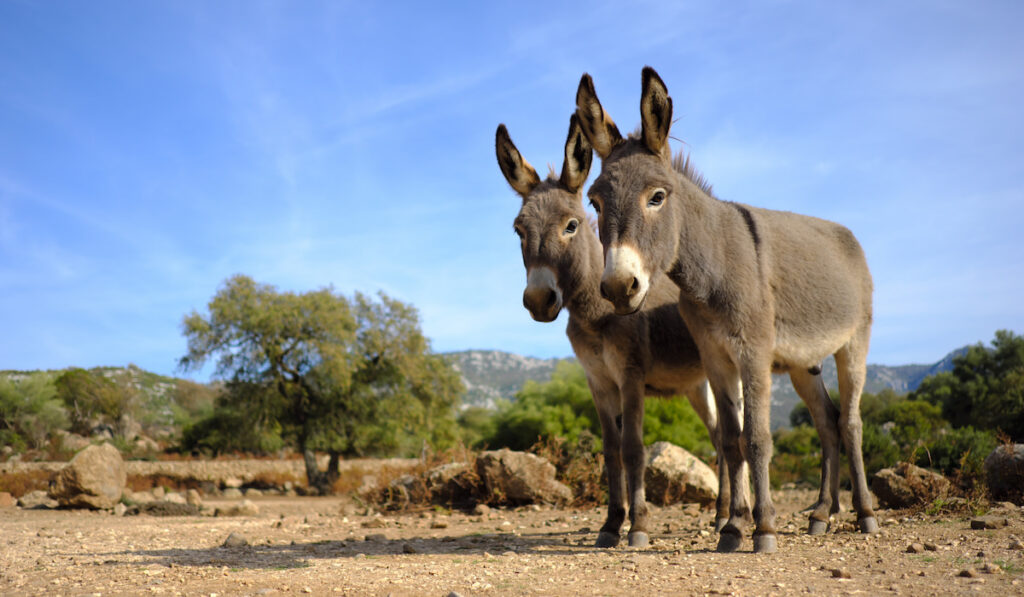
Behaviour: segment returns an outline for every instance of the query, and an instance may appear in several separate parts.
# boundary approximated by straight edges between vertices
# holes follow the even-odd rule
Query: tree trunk
[[[329,487],[333,487],[334,483],[340,478],[340,453],[336,451],[329,451],[330,458],[325,476]]]
[[[316,455],[314,451],[310,449],[305,449],[303,453],[307,477],[307,484],[310,490],[315,491],[321,495],[325,495],[329,490],[331,484],[328,480],[328,474],[320,471],[317,464]]]

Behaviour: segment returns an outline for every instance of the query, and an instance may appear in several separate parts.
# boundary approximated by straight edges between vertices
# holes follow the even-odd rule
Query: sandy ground
[[[716,535],[710,531],[711,513],[683,507],[655,508],[651,547],[639,551],[624,546],[604,551],[591,547],[603,518],[604,510],[498,509],[482,516],[436,511],[381,516],[364,513],[343,498],[256,498],[260,513],[251,517],[118,517],[106,512],[0,509],[0,595],[279,595],[283,594],[422,595],[678,595],[887,595],[1024,595],[1024,550],[1014,543],[1024,538],[1024,510],[1008,507],[993,513],[1008,518],[1009,526],[992,530],[971,530],[969,516],[910,516],[881,510],[882,531],[867,537],[854,531],[853,514],[844,513],[826,536],[808,537],[802,533],[805,517],[796,510],[814,500],[811,492],[790,490],[777,493],[781,528],[778,554],[752,555],[749,538],[740,554],[715,554]],[[231,548],[222,546],[232,532],[243,535],[250,545]],[[227,500],[207,500],[207,506],[227,505]],[[915,542],[921,553],[907,553]]]

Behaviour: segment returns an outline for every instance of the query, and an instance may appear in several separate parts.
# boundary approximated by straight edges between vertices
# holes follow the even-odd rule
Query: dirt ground
[[[604,515],[603,509],[581,511],[549,509],[494,510],[481,516],[435,511],[381,516],[364,512],[343,498],[256,498],[260,513],[250,517],[118,517],[106,512],[0,509],[0,595],[279,595],[283,594],[404,595],[664,595],[832,595],[1024,595],[1024,509],[1000,508],[991,513],[1008,518],[1008,527],[973,531],[966,515],[931,516],[880,511],[881,532],[868,537],[854,531],[853,514],[846,512],[825,536],[809,537],[802,533],[806,516],[797,509],[814,501],[810,491],[789,490],[776,494],[781,532],[777,554],[753,555],[748,537],[744,552],[715,554],[716,536],[711,530],[712,513],[689,507],[655,508],[651,547],[637,551],[624,546],[604,551],[591,546]],[[222,547],[232,532],[244,536],[249,546]],[[206,506],[224,506],[229,500],[207,500]],[[922,551],[908,554],[910,544]]]

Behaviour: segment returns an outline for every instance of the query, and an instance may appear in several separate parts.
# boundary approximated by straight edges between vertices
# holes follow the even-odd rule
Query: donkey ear
[[[615,145],[623,139],[612,119],[606,114],[597,97],[592,78],[586,72],[581,78],[576,98],[577,111],[581,127],[585,135],[602,159],[607,157]]]
[[[588,175],[592,163],[593,151],[591,144],[583,133],[578,116],[573,114],[570,120],[569,130],[566,142],[564,160],[560,180],[562,186],[573,193],[578,193]]]
[[[524,198],[540,183],[540,179],[534,168],[524,159],[513,143],[504,124],[499,124],[496,133],[496,155],[499,166],[504,176],[513,189]]]
[[[647,148],[655,154],[660,156],[667,143],[672,115],[672,101],[668,94],[665,84],[653,68],[646,66],[642,72],[642,90],[641,105],[642,137]]]

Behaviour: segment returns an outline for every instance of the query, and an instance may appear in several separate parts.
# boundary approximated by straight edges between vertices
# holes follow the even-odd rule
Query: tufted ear
[[[504,176],[513,189],[524,198],[540,183],[540,178],[535,170],[522,156],[512,141],[504,124],[499,124],[496,133],[496,155],[499,166]]]
[[[577,113],[582,131],[602,159],[607,157],[616,144],[621,141],[622,137],[612,119],[606,114],[597,97],[591,76],[585,73],[581,78],[576,98]]]
[[[642,85],[641,108],[642,137],[647,148],[656,155],[661,155],[667,145],[672,116],[672,100],[669,96],[665,84],[653,68],[646,66],[642,72]]]
[[[570,119],[570,124],[564,152],[565,152],[563,166],[560,178],[561,185],[574,194],[578,192],[586,180],[592,163],[593,152],[592,147],[583,132],[577,115],[573,114]]]

